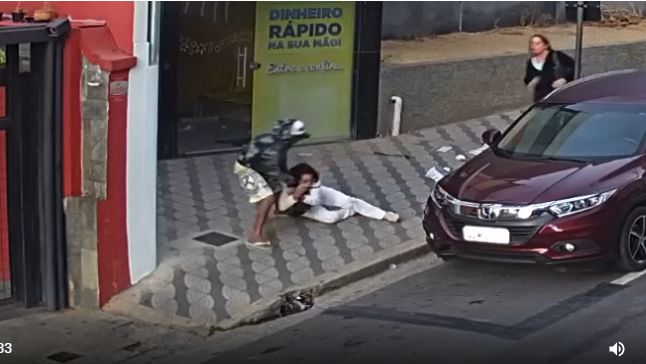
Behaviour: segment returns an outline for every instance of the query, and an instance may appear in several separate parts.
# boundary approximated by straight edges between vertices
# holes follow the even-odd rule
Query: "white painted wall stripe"
[[[148,3],[144,1],[135,1],[133,30],[134,54],[138,58],[137,66],[130,71],[129,78],[127,146],[127,221],[131,282],[135,283],[155,269],[157,264],[156,249],[156,194],[157,148],[158,65],[149,65],[149,51],[150,45],[147,41],[148,21]]]

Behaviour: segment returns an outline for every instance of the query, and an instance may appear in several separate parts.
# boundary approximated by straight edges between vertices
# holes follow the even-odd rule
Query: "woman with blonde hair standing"
[[[555,89],[574,79],[574,61],[571,57],[564,53],[553,49],[548,39],[544,35],[536,34],[531,37],[529,43],[530,57],[527,62],[524,82],[528,89],[533,95],[533,101],[536,102],[541,100]]]

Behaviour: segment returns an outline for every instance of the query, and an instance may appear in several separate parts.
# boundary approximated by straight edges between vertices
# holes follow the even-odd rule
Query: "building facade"
[[[183,158],[206,153],[235,152],[255,135],[269,129],[274,120],[285,118],[299,118],[307,122],[315,142],[374,137],[376,132],[381,12],[381,4],[339,2],[54,2],[54,7],[61,17],[70,20],[70,31],[64,38],[64,49],[61,100],[61,197],[54,205],[64,209],[62,244],[55,253],[67,259],[57,271],[62,278],[60,291],[69,298],[55,307],[74,306],[99,307],[153,271],[157,265],[156,219],[157,167],[159,159]],[[13,221],[11,216],[0,221],[0,259],[7,261],[5,251],[17,249],[10,230],[3,223]],[[12,282],[12,261],[0,266],[3,281]],[[44,4],[26,2],[25,9],[28,14]],[[5,2],[0,9],[10,13],[18,3]]]

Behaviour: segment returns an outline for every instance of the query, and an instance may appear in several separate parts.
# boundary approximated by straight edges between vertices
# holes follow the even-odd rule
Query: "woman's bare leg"
[[[264,232],[264,227],[268,218],[270,212],[275,203],[275,195],[272,195],[258,202],[258,206],[256,218],[252,233],[250,239],[251,243],[267,242],[268,240]]]

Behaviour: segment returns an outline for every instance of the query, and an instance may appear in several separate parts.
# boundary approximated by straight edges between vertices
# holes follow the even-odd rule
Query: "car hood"
[[[620,159],[598,164],[589,164],[567,161],[561,161],[514,159],[498,156],[489,149],[468,162],[441,181],[442,187],[451,195],[461,200],[467,201],[524,205],[525,204],[545,202],[601,192],[621,186],[639,177],[635,167],[637,157]]]

